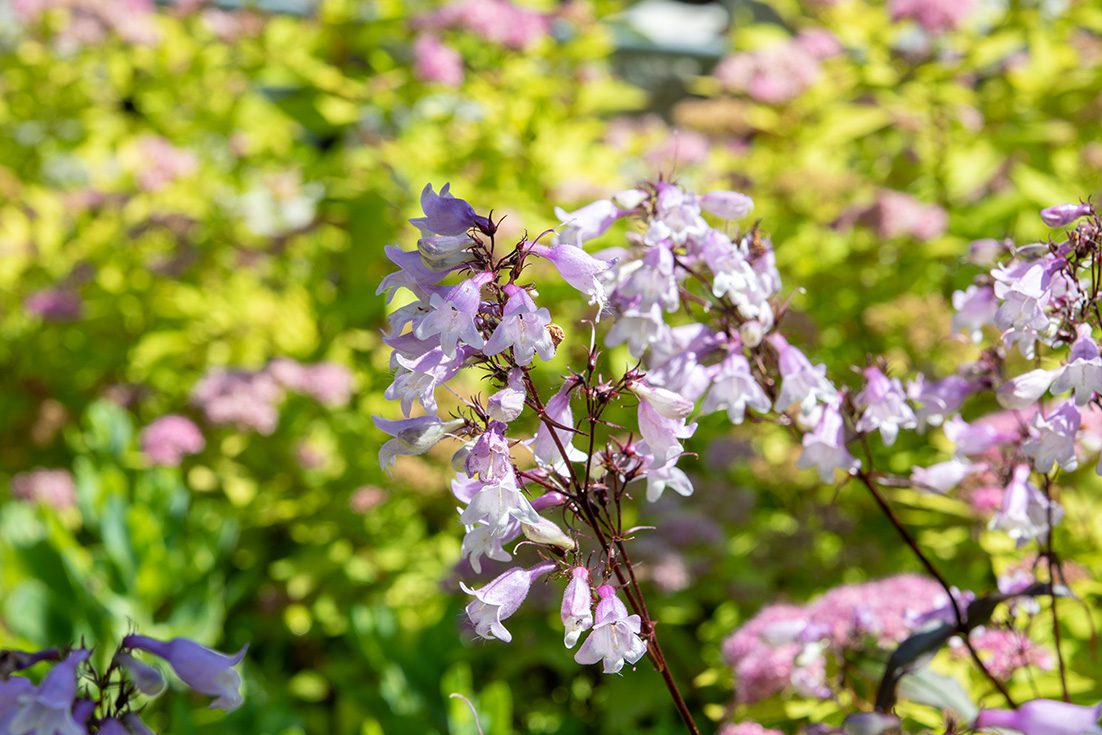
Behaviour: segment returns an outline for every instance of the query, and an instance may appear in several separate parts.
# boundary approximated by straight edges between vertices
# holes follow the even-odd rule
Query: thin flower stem
[[[1016,704],[1003,683],[991,673],[980,657],[969,637],[970,630],[950,585],[922,549],[894,512],[867,471],[861,470],[855,474],[870,492],[877,504],[904,542],[914,554],[925,569],[940,585],[948,597],[961,638],[977,668],[991,682],[1011,708],[1017,708]]]
[[[547,420],[545,407],[531,378],[529,370],[525,368],[525,382],[530,398],[535,405],[569,471],[571,482],[576,492],[576,502],[603,548],[611,550],[614,545],[623,563],[616,562],[610,552],[608,560],[632,608],[640,617],[649,642],[647,653],[665,683],[680,717],[691,735],[700,735],[700,731],[684,698],[672,674],[657,638],[654,622],[651,618],[628,556],[621,539],[615,538],[609,543],[588,497],[590,479],[589,470],[594,448],[594,433],[592,423],[589,435],[589,453],[586,466],[587,470],[584,485],[579,480],[567,452],[551,422]]]
[[[1047,531],[1046,541],[1052,620],[1052,627],[1059,674],[1062,691],[1062,697],[1065,702],[1070,702],[1070,695],[1067,680],[1066,662],[1063,656],[1061,644],[1061,632],[1057,604],[1058,597],[1056,589],[1057,570],[1059,563],[1054,546],[1054,532],[1053,505],[1051,487],[1051,479],[1045,474],[1043,490],[1047,501],[1046,513]]]

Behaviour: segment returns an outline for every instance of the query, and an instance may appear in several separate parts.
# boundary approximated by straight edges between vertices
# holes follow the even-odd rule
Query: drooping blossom
[[[573,433],[561,427],[572,427],[574,421],[570,401],[571,394],[576,385],[568,380],[553,397],[548,400],[545,406],[545,412],[548,418],[558,426],[549,427],[545,422],[541,422],[531,448],[534,455],[538,462],[553,467],[557,471],[564,470],[566,461],[575,462],[584,460],[586,455],[572,445]],[[561,453],[565,448],[566,456]]]
[[[1102,703],[1092,706],[1078,705],[1060,701],[1044,699],[1035,699],[1023,703],[1013,710],[980,710],[973,726],[979,730],[998,728],[1008,729],[1027,735],[1102,735],[1099,719],[1102,715]]]
[[[955,310],[952,320],[952,331],[969,337],[973,343],[979,343],[983,335],[983,327],[993,323],[998,309],[998,304],[993,287],[973,284],[963,291],[955,291],[952,296],[952,305]]]
[[[485,431],[478,437],[466,458],[465,466],[467,474],[472,477],[478,476],[485,482],[496,482],[512,472],[508,443],[505,436],[506,425],[501,422],[491,422]]]
[[[488,398],[487,405],[487,412],[493,420],[508,423],[518,418],[525,406],[526,392],[523,382],[523,371],[519,368],[512,368],[509,372],[505,387]]]
[[[504,289],[508,297],[503,310],[501,320],[482,350],[484,354],[490,356],[499,354],[507,349],[512,349],[513,358],[518,366],[525,366],[530,364],[537,353],[542,360],[550,360],[554,355],[555,347],[547,327],[551,322],[551,317],[547,308],[537,308],[533,300],[525,289],[509,284]]]
[[[52,287],[37,291],[27,296],[23,303],[25,310],[49,322],[69,322],[79,320],[83,313],[83,302],[79,295],[65,287]]]
[[[730,421],[735,425],[743,423],[747,407],[758,413],[767,413],[771,407],[771,402],[763,389],[754,378],[748,361],[744,355],[736,351],[731,351],[715,369],[713,382],[701,405],[701,414],[706,415],[715,411],[725,410]]]
[[[1085,203],[1073,204],[1069,203],[1049,207],[1041,210],[1041,218],[1045,225],[1055,228],[1067,226],[1079,218],[1089,216],[1093,211],[1093,207],[1089,204]]]
[[[544,562],[529,568],[513,568],[499,576],[482,588],[472,589],[461,583],[463,591],[475,597],[466,607],[466,614],[475,628],[476,634],[483,638],[500,640],[507,643],[512,640],[512,634],[504,627],[503,622],[517,611],[527,596],[533,582],[545,574],[555,569],[555,564],[551,562]]]
[[[142,452],[152,464],[173,467],[178,466],[184,457],[201,452],[205,447],[205,440],[198,426],[187,417],[176,415],[166,415],[154,421],[141,432],[140,441]]]
[[[1052,383],[1051,390],[1053,394],[1060,394],[1072,389],[1075,404],[1081,407],[1087,404],[1097,392],[1102,391],[1102,358],[1097,343],[1093,340],[1090,324],[1080,324],[1077,328],[1077,338],[1072,344],[1066,364],[1059,371]]]
[[[465,280],[448,291],[446,297],[434,292],[430,297],[430,312],[420,320],[414,331],[415,336],[424,340],[436,337],[439,341],[445,356],[454,357],[459,342],[480,350],[486,343],[475,322],[481,303],[481,288],[494,277],[492,273],[483,273]]]
[[[1045,416],[1040,412],[1035,414],[1032,426],[1033,435],[1022,444],[1022,452],[1031,459],[1036,470],[1043,473],[1049,472],[1055,464],[1069,472],[1074,471],[1078,466],[1075,444],[1081,421],[1080,414],[1073,402],[1068,401]]]
[[[600,312],[607,307],[607,297],[604,286],[598,276],[610,268],[610,263],[591,256],[579,247],[567,244],[550,247],[534,243],[530,248],[530,252],[551,262],[565,281],[576,289],[590,297],[591,303],[596,303]]]
[[[917,427],[917,420],[912,410],[906,403],[906,398],[900,381],[896,378],[888,378],[879,368],[870,367],[863,370],[866,380],[866,385],[856,397],[856,403],[864,409],[855,427],[858,432],[868,432],[878,429],[885,445],[890,446],[894,443],[900,429],[913,429]]]
[[[625,663],[635,664],[646,654],[647,646],[640,636],[641,628],[641,617],[635,614],[629,615],[626,608],[616,595],[615,589],[608,585],[602,585],[596,589],[599,597],[593,628],[575,655],[575,661],[582,665],[590,665],[602,661],[604,674],[620,673]]]
[[[381,446],[379,452],[379,464],[384,468],[389,468],[394,462],[397,456],[413,456],[425,453],[446,436],[464,424],[462,418],[443,422],[437,416],[421,416],[412,418],[394,421],[373,417],[373,421],[378,428],[393,437]]]
[[[800,469],[817,468],[822,482],[832,482],[835,470],[840,469],[850,473],[861,467],[861,461],[853,456],[846,447],[844,421],[836,402],[823,407],[818,423],[815,428],[803,436],[803,450],[796,464]]]
[[[1044,537],[1048,533],[1050,515],[1053,526],[1062,519],[1063,511],[1059,505],[1049,500],[1030,480],[1030,469],[1028,465],[1019,465],[1014,469],[1012,478],[1005,488],[1002,507],[991,520],[989,525],[992,530],[1000,530],[1006,532],[1009,537],[1021,545],[1031,540]]]
[[[484,217],[478,216],[471,205],[464,200],[454,197],[450,192],[450,183],[443,185],[439,193],[435,192],[431,184],[427,184],[422,192],[420,200],[424,216],[409,220],[424,233],[446,236],[459,236],[473,228],[484,230],[489,229],[489,221]]]
[[[594,621],[592,607],[593,602],[589,579],[589,570],[583,566],[576,566],[571,571],[571,577],[565,589],[561,607],[561,618],[564,628],[564,645],[568,648],[573,648],[584,631],[591,628]]]
[[[242,702],[240,674],[234,667],[242,661],[247,649],[246,645],[234,655],[226,655],[185,638],[175,638],[169,641],[162,641],[142,635],[129,635],[123,639],[123,648],[141,650],[154,655],[166,661],[185,684],[194,691],[214,697],[211,707],[231,711],[239,707]]]
[[[598,200],[572,212],[568,212],[560,208],[555,208],[555,214],[563,224],[557,233],[558,243],[580,247],[586,242],[598,237],[606,232],[619,216],[619,209],[610,200]]]

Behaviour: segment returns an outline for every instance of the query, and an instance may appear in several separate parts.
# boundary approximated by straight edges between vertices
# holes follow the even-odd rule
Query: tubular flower
[[[646,654],[647,646],[640,636],[641,620],[639,615],[628,615],[626,607],[617,597],[614,588],[603,584],[596,590],[600,599],[597,606],[595,623],[591,632],[574,657],[576,662],[583,665],[590,665],[603,660],[603,671],[607,674],[619,673],[626,662],[634,665]]]
[[[239,707],[242,702],[240,674],[233,667],[240,663],[247,650],[247,645],[232,656],[210,649],[186,638],[176,638],[166,642],[141,635],[130,635],[123,639],[123,648],[143,650],[165,660],[188,687],[200,693],[215,697],[210,707],[231,711]]]
[[[488,639],[497,639],[507,643],[511,641],[512,635],[501,623],[517,611],[527,596],[533,582],[541,576],[555,569],[555,564],[551,562],[544,562],[528,569],[520,568],[510,569],[480,589],[472,589],[461,583],[462,590],[476,597],[466,607],[466,613],[479,636]]]

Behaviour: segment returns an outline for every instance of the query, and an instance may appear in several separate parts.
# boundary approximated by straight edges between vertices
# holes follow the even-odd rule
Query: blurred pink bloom
[[[795,42],[816,59],[822,60],[842,53],[843,46],[834,34],[823,28],[811,28],[801,31],[795,38]]]
[[[780,731],[774,729],[766,728],[758,723],[750,721],[746,721],[739,723],[726,723],[719,730],[717,735],[783,735]]]
[[[327,457],[321,450],[307,442],[298,442],[295,451],[296,460],[303,469],[308,470],[315,470],[323,468],[327,462]]]
[[[277,358],[270,363],[266,371],[275,381],[285,388],[311,397],[326,406],[339,407],[347,404],[351,396],[352,388],[352,376],[348,369],[335,363],[325,362],[309,365],[303,364],[289,358]]]
[[[81,317],[83,310],[83,303],[80,297],[71,291],[57,287],[52,287],[37,291],[26,297],[23,303],[25,309],[46,321],[57,322],[74,321]]]
[[[99,43],[109,36],[114,35],[129,43],[147,45],[157,43],[158,35],[154,19],[155,7],[153,0],[14,0],[12,6],[17,16],[25,22],[33,22],[52,9],[65,9],[68,25],[59,30],[58,41],[65,44],[85,45]]]
[[[13,497],[30,502],[35,502],[51,506],[57,509],[62,509],[74,506],[76,502],[76,490],[74,481],[70,471],[63,469],[49,469],[37,468],[31,471],[17,474],[11,479],[11,490]]]
[[[993,675],[1005,681],[1018,669],[1033,666],[1043,670],[1053,669],[1054,655],[1047,647],[1034,643],[1021,631],[998,628],[978,628],[971,633],[970,640]],[[954,656],[966,658],[970,655],[961,643],[954,647]]]
[[[521,7],[507,0],[458,0],[423,17],[416,23],[419,27],[432,29],[461,28],[485,40],[516,50],[525,49],[550,32],[551,18],[547,15]]]
[[[201,452],[205,446],[205,440],[199,428],[188,418],[177,415],[166,415],[154,421],[143,430],[140,437],[140,443],[143,454],[153,465],[177,467],[186,456]]]
[[[905,193],[886,189],[879,192],[875,201],[868,206],[852,208],[840,217],[838,223],[841,227],[858,223],[875,230],[879,237],[888,238],[907,236],[922,240],[930,240],[941,236],[946,231],[948,224],[948,216],[946,211],[938,205],[926,204]]]
[[[805,44],[796,39],[756,51],[737,53],[722,60],[713,71],[713,75],[725,89],[746,94],[757,101],[769,104],[783,103],[796,98],[817,81],[821,73],[819,58]],[[822,51],[813,42],[811,48]]]
[[[137,180],[141,189],[148,192],[155,192],[164,188],[176,180],[192,173],[198,168],[199,161],[193,153],[176,147],[164,138],[152,135],[147,135],[139,138],[137,142],[138,150],[142,160],[142,168],[137,173]]]
[[[971,10],[973,5],[973,0],[892,0],[890,7],[891,18],[894,23],[903,20],[913,20],[925,30],[932,33],[937,33],[956,29]]]
[[[204,414],[207,421],[217,425],[233,425],[242,430],[255,430],[262,434],[271,434],[275,429],[279,419],[279,411],[276,405],[283,397],[283,387],[265,372],[230,371],[216,368],[208,372],[193,389],[192,401]]]
[[[422,81],[439,83],[453,87],[459,86],[464,78],[463,59],[457,51],[444,44],[434,35],[424,34],[417,38],[413,47],[415,76]]]
[[[382,503],[386,497],[385,492],[381,489],[377,487],[368,485],[361,487],[354,492],[349,501],[350,508],[354,513],[363,514],[376,507]]]

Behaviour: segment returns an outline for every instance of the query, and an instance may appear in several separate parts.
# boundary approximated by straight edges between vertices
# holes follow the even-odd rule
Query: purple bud
[[[129,635],[123,639],[122,648],[143,650],[165,660],[188,687],[200,693],[216,697],[210,707],[232,711],[242,704],[240,675],[233,667],[240,663],[246,653],[247,645],[234,655],[230,656],[208,648],[186,638],[178,638],[165,642],[141,635]]]
[[[1066,226],[1078,219],[1091,214],[1093,210],[1092,205],[1083,203],[1077,204],[1070,203],[1049,207],[1041,210],[1041,218],[1045,225],[1053,228]]]
[[[116,660],[128,673],[134,686],[142,693],[148,696],[157,696],[163,692],[166,686],[165,678],[159,670],[123,652],[119,652],[116,656]]]
[[[701,208],[724,219],[731,220],[741,219],[749,215],[753,210],[753,199],[743,194],[732,191],[711,191],[700,197],[699,204]]]

